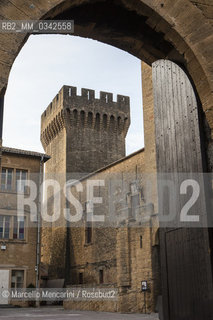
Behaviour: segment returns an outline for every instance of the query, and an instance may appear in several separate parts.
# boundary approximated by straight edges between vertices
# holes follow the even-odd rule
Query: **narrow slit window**
[[[83,273],[81,273],[83,272],[79,273],[79,284],[83,284]]]
[[[140,239],[140,247],[142,250],[143,246],[143,238],[141,234]]]
[[[88,221],[85,229],[85,243],[87,244],[91,244],[92,242],[92,224],[89,222]]]
[[[104,283],[104,271],[103,270],[99,270],[99,283],[102,284]]]

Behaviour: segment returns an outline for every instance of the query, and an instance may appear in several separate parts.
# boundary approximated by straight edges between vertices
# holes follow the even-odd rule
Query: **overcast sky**
[[[14,147],[36,151],[43,151],[40,141],[40,117],[42,113],[63,85],[68,85],[77,86],[79,95],[82,87],[96,90],[96,97],[99,98],[99,91],[104,91],[113,92],[115,101],[117,93],[130,96],[131,108],[131,124],[126,141],[126,146],[127,154],[134,152],[144,146],[143,131],[142,106],[141,71],[140,60],[121,50],[104,44],[97,41],[66,35],[32,35],[22,49],[15,61],[10,74],[5,100],[3,142],[4,146]]]

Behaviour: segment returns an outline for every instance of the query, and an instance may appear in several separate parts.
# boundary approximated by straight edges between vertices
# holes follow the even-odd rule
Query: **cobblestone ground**
[[[159,320],[158,316],[155,314],[150,315],[134,314],[105,313],[94,312],[86,311],[77,311],[65,310],[61,307],[45,307],[41,308],[12,308],[8,309],[4,308],[0,308],[0,320],[13,320],[17,319],[19,320],[23,319],[23,320],[27,319],[34,320],[32,319],[57,320],[73,319],[80,320]]]

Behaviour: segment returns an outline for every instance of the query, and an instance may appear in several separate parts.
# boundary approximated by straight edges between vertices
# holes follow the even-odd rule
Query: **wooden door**
[[[197,100],[192,86],[185,72],[176,64],[167,60],[159,60],[152,64],[156,137],[156,156],[158,176],[161,180],[161,175],[168,177],[177,185],[175,196],[175,200],[176,204],[175,208],[176,212],[175,219],[167,225],[160,223],[160,238],[161,256],[162,284],[164,315],[165,320],[208,320],[213,319],[213,300],[212,273],[209,249],[209,239],[207,225],[207,219],[204,183],[201,176],[199,183],[201,184],[201,196],[193,207],[194,211],[200,214],[201,219],[198,224],[188,226],[180,223],[180,212],[186,200],[181,195],[179,191],[181,180],[190,176],[194,173],[199,173],[203,172],[203,160],[200,135],[200,126]],[[159,207],[162,211],[166,210],[170,211],[174,209],[168,206],[168,201],[163,201],[159,196]],[[161,185],[159,182],[158,187],[159,194]]]

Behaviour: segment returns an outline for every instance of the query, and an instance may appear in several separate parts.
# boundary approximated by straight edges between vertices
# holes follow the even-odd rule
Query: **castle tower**
[[[100,99],[95,99],[95,91],[87,89],[81,89],[81,96],[78,96],[76,87],[64,86],[59,92],[41,116],[41,141],[45,151],[51,158],[47,163],[45,169],[45,174],[48,179],[56,178],[61,186],[60,219],[57,224],[47,225],[43,222],[42,231],[42,257],[43,262],[48,268],[50,278],[69,278],[68,274],[69,270],[69,230],[63,216],[63,211],[67,204],[63,191],[63,187],[66,180],[73,178],[77,179],[84,175],[95,171],[125,156],[125,139],[130,123],[130,114],[129,97],[118,95],[117,102],[113,102],[112,93],[100,92]],[[53,212],[52,189],[48,190],[47,197],[48,213],[50,216]]]
[[[129,97],[117,95],[117,102],[114,102],[112,93],[104,92],[100,92],[100,99],[96,99],[94,90],[86,89],[81,89],[81,96],[78,96],[76,87],[67,86],[63,86],[59,92],[42,115],[41,120],[41,141],[45,151],[51,158],[47,165],[46,172],[62,172],[83,174],[92,172],[113,162],[125,156],[125,139],[130,123],[130,114]]]

